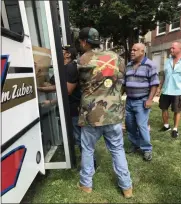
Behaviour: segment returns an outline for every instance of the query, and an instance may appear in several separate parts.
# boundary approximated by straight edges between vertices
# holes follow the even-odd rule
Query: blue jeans
[[[73,137],[74,135],[76,145],[78,145],[81,150],[81,128],[82,127],[78,126],[78,121],[79,117],[77,116],[73,117],[72,118],[73,132]]]
[[[148,127],[148,121],[149,117],[150,109],[146,109],[144,106],[144,104],[147,99],[148,98],[144,98],[139,100],[132,100],[128,98],[127,97],[126,104],[126,127],[128,134],[128,138],[132,144],[133,146],[138,147],[144,152],[147,152],[152,151],[152,146],[150,142],[150,133]]]
[[[82,127],[78,126],[78,122],[79,118],[78,116],[76,117],[72,117],[73,132],[73,135],[75,140],[75,144],[79,147],[80,151],[81,152],[82,152],[81,143],[81,128]],[[95,153],[94,156],[94,165],[96,161]]]
[[[93,156],[95,148],[96,143],[101,137],[103,135],[107,147],[111,153],[112,154],[113,166],[115,172],[118,177],[118,184],[121,189],[126,190],[132,187],[132,183],[129,172],[127,162],[123,145],[123,139],[122,128],[121,124],[117,124],[115,125],[110,125],[95,127],[88,126],[82,127],[81,132],[81,137],[82,155],[81,164],[80,179],[80,183],[84,186],[88,187],[92,187],[92,179],[95,172],[93,160]]]

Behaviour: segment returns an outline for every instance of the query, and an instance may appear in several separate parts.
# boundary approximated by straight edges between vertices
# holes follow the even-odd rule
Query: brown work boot
[[[83,191],[87,193],[91,193],[92,192],[92,188],[84,186],[78,182],[77,185],[78,188]]]
[[[133,188],[130,188],[126,190],[123,190],[123,194],[126,199],[127,197],[127,199],[132,197],[133,196],[132,189]]]

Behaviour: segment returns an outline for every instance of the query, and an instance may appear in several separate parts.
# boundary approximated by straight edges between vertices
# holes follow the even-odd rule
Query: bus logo
[[[16,185],[21,169],[23,162],[25,156],[26,150],[25,146],[22,145],[14,149],[5,155],[1,158],[1,172],[2,176],[1,187],[1,196],[2,196],[10,190],[16,187]]]
[[[26,102],[35,98],[36,97],[34,83],[34,78],[32,77],[27,77],[23,78],[19,78],[7,79],[2,92],[1,95],[1,112],[5,111],[16,106]]]

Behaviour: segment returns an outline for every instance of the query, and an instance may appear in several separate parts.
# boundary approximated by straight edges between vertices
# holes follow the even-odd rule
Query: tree
[[[147,32],[155,29],[158,21],[163,22],[169,23],[179,15],[176,11],[178,4],[179,0],[116,0],[69,0],[70,20],[72,24],[76,27],[81,28],[87,26],[94,27],[100,31],[100,35],[103,39],[107,38],[111,38],[115,44],[124,46],[127,52],[127,57],[129,48],[138,40],[139,35],[144,36]]]

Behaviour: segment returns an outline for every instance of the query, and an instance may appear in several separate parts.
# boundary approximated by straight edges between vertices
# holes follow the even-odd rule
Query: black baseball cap
[[[67,46],[63,46],[62,49],[63,50],[64,50],[70,53],[71,55],[72,60],[76,59],[77,55],[77,51],[76,48],[70,45],[65,45]]]
[[[100,40],[99,33],[95,28],[86,27],[82,29],[79,34],[79,39],[84,40],[85,40],[89,43],[94,45],[98,45],[100,44]]]

